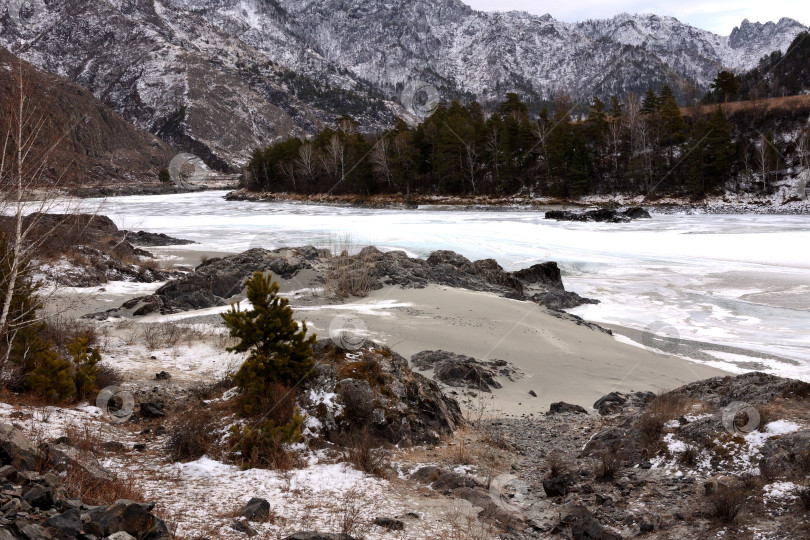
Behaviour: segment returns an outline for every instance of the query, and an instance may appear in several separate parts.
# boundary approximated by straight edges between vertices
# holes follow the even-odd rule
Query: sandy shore
[[[706,365],[652,351],[630,344],[628,339],[618,333],[614,336],[558,318],[550,311],[534,303],[507,299],[492,294],[432,285],[422,289],[405,289],[390,287],[371,292],[368,297],[335,304],[326,303],[318,290],[311,289],[313,277],[306,272],[280,284],[282,293],[290,296],[296,318],[306,320],[310,329],[321,337],[328,337],[332,328],[359,326],[368,338],[385,344],[408,359],[417,352],[438,349],[471,356],[481,360],[505,359],[524,372],[524,376],[513,382],[500,378],[504,388],[472,396],[473,392],[457,390],[459,399],[474,408],[484,408],[496,413],[521,416],[546,412],[551,402],[564,401],[590,408],[598,398],[612,391],[650,390],[655,391],[673,389],[689,382],[728,373]],[[160,284],[132,284],[114,283],[93,292],[60,291],[62,298],[72,298],[76,315],[95,312],[118,305],[129,298],[151,293]],[[166,322],[220,325],[218,313],[228,308],[213,308],[163,316],[157,314],[134,320],[137,324]],[[172,371],[173,361],[182,364],[187,378],[194,378],[195,368],[181,356],[200,353],[190,349],[186,351],[173,351],[154,366],[143,365],[151,351],[138,351],[138,370],[148,374],[165,369]],[[201,365],[198,374],[202,381],[209,376],[210,370]],[[119,362],[132,354],[123,351],[113,351]]]
[[[407,358],[420,351],[440,349],[483,359],[503,359],[519,367],[526,376],[480,397],[496,411],[516,415],[546,412],[551,402],[564,401],[590,408],[598,398],[612,391],[673,389],[690,382],[727,373],[717,369],[676,357],[661,355],[626,343],[615,337],[558,318],[537,304],[507,299],[491,294],[430,285],[424,289],[388,288],[374,292],[367,298],[354,303],[323,307],[305,307],[296,311],[298,317],[305,318],[320,335],[328,335],[330,325],[339,314],[356,316],[366,325],[370,339],[384,343]],[[528,391],[534,391],[538,397],[531,397]]]

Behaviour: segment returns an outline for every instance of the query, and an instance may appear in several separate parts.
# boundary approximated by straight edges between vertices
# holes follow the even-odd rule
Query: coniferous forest
[[[614,95],[606,102],[595,96],[585,109],[563,97],[534,116],[517,94],[511,93],[494,110],[486,111],[477,102],[440,104],[431,116],[412,128],[399,118],[388,132],[368,134],[359,132],[357,123],[345,115],[334,128],[326,128],[309,140],[290,138],[254,152],[244,174],[245,188],[258,191],[371,195],[381,193],[509,195],[519,193],[564,197],[615,193],[694,196],[731,190],[770,193],[778,181],[791,175],[806,157],[808,104],[784,108],[749,106],[727,111],[719,104],[680,108],[670,87],[665,87],[658,93],[648,90],[644,96],[628,95],[623,101]],[[716,82],[723,88],[722,73]]]

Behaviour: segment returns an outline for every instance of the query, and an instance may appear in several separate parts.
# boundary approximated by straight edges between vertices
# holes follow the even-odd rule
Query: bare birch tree
[[[37,251],[54,231],[43,230],[44,215],[58,208],[61,218],[55,224],[63,224],[69,215],[77,213],[78,205],[68,202],[56,192],[67,172],[67,167],[57,174],[53,172],[57,167],[57,151],[75,125],[60,133],[55,131],[51,123],[48,89],[37,79],[35,70],[20,59],[0,67],[10,72],[10,82],[0,98],[0,214],[3,226],[0,232],[6,247],[5,253],[1,253],[4,270],[0,276],[0,294],[2,301],[0,308],[0,334],[2,338],[0,360],[0,378],[3,373],[17,333],[26,326],[38,322],[35,315],[42,302],[33,302],[22,312],[12,312],[13,298],[23,283],[26,271],[37,256]]]

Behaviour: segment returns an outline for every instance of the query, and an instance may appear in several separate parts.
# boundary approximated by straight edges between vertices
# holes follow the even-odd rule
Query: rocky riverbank
[[[580,209],[624,209],[639,207],[653,213],[755,214],[792,215],[810,214],[810,200],[786,194],[789,190],[782,190],[773,195],[745,194],[729,194],[708,196],[702,199],[694,199],[690,197],[610,195],[588,196],[577,199],[528,195],[494,196],[428,195],[414,194],[345,195],[319,194],[306,195],[284,192],[254,192],[241,188],[228,193],[224,198],[229,201],[277,202],[296,202],[319,205],[331,205],[386,209],[415,209],[421,207],[451,207],[455,209],[496,210],[500,211],[512,209],[519,210],[536,209],[542,211],[557,207]]]
[[[245,280],[255,271],[271,272],[287,281],[302,276],[301,288],[310,288],[327,285],[335,297],[362,296],[386,286],[395,286],[403,288],[423,288],[432,284],[492,293],[511,299],[531,301],[555,309],[563,309],[598,301],[584,298],[565,290],[557,263],[547,262],[514,272],[507,272],[493,259],[471,261],[451,251],[436,251],[426,259],[410,258],[403,251],[382,252],[373,247],[368,247],[355,254],[336,254],[310,246],[298,248],[284,248],[271,251],[255,248],[237,255],[207,260],[191,272],[167,283],[150,296],[134,299],[97,317],[128,315],[141,316],[153,313],[167,314],[227,305],[238,297],[243,290]]]

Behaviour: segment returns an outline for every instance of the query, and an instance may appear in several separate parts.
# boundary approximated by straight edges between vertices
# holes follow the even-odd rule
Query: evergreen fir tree
[[[244,414],[252,413],[270,383],[278,382],[291,387],[309,376],[313,368],[312,347],[317,339],[315,335],[307,336],[306,323],[299,325],[293,318],[293,312],[287,299],[278,296],[279,286],[258,270],[247,281],[247,299],[252,303],[252,309],[243,311],[236,305],[221,316],[231,335],[241,341],[236,345],[227,349],[231,352],[248,352],[249,355],[234,377],[239,389],[243,392],[242,407]]]
[[[36,366],[26,378],[26,384],[29,389],[55,402],[61,402],[72,396],[77,390],[71,372],[73,367],[71,362],[63,358],[52,348],[48,348],[39,355]]]
[[[101,360],[101,356],[98,348],[88,349],[87,344],[89,339],[85,336],[79,336],[66,346],[68,353],[72,359],[75,370],[74,381],[77,397],[83,399],[97,392],[96,379],[100,370],[98,365]]]
[[[736,76],[732,72],[724,70],[719,72],[717,76],[711,84],[711,88],[713,89],[724,97],[724,103],[727,103],[730,96],[736,95],[739,88],[739,81]]]
[[[648,88],[644,96],[640,112],[643,114],[648,115],[654,114],[659,108],[659,99],[655,92],[652,88]]]

